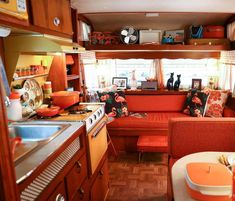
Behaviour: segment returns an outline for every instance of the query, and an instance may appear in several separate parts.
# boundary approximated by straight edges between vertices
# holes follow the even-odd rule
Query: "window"
[[[109,59],[105,60],[98,60],[96,64],[93,64],[85,65],[85,74],[87,87],[90,89],[107,87],[108,86],[112,85],[112,77],[127,77],[128,79],[128,83],[130,83],[130,80],[132,75],[132,71],[135,70],[135,74],[137,81],[138,86],[140,86],[142,81],[146,80],[146,78],[153,78],[155,75],[155,70],[153,66],[153,60],[139,59],[130,59],[126,60],[114,59]]]
[[[224,79],[223,73],[224,71],[221,66],[219,60],[215,59],[162,59],[161,65],[155,65],[154,60],[150,59],[130,59],[126,60],[114,59],[109,59],[105,60],[98,60],[96,64],[89,64],[85,65],[85,70],[86,82],[89,89],[95,89],[111,86],[112,84],[112,77],[128,77],[128,85],[130,82],[131,76],[134,69],[136,77],[139,86],[141,85],[141,81],[146,80],[146,78],[155,78],[156,72],[160,72],[156,69],[162,67],[164,82],[165,85],[170,76],[170,73],[174,72],[174,82],[177,78],[177,74],[181,74],[181,80],[180,89],[187,89],[191,88],[192,83],[192,79],[202,79],[202,87],[208,86],[209,81],[212,77],[215,81],[217,86],[224,88],[223,87],[222,83]]]
[[[219,77],[220,75],[219,63],[217,59],[200,59],[196,60],[190,59],[162,59],[162,64],[165,83],[165,85],[170,76],[170,73],[174,72],[174,80],[178,79],[177,78],[177,74],[181,74],[181,81],[180,88],[182,88],[186,89],[191,88],[193,78],[198,79],[202,79],[202,87],[204,86],[208,86],[208,82],[211,77]]]

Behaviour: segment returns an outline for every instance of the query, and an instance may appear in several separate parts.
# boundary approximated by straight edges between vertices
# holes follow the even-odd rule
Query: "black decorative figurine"
[[[181,81],[180,80],[181,74],[179,74],[178,76],[177,74],[177,79],[174,84],[174,90],[179,90],[179,88]]]
[[[170,77],[167,82],[167,89],[169,90],[173,90],[173,85],[174,79],[173,75],[174,77],[174,73],[170,73]]]

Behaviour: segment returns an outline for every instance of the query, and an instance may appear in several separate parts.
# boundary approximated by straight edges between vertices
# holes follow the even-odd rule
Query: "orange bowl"
[[[62,109],[66,108],[79,102],[79,98],[80,92],[74,91],[73,92],[67,91],[57,91],[59,92],[55,92],[51,94],[52,102],[52,104],[58,106]]]

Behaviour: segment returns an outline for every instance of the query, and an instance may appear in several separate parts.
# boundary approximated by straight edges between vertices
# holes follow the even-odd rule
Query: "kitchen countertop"
[[[18,184],[24,180],[31,175],[34,170],[45,160],[52,154],[66,141],[78,130],[83,126],[84,126],[84,122],[71,122],[65,121],[67,122],[59,121],[61,122],[53,121],[55,122],[50,121],[50,124],[69,124],[70,126],[63,131],[63,132],[47,143],[42,145],[41,147],[33,151],[28,157],[24,157],[21,161],[16,163],[15,165],[16,177],[16,183]],[[34,124],[38,122],[42,123],[47,125],[48,121],[30,121],[26,123],[29,124]]]

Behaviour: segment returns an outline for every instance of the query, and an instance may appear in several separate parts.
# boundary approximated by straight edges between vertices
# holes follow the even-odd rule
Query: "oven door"
[[[100,120],[100,121],[88,134],[88,141],[89,151],[90,167],[91,173],[92,175],[95,171],[100,162],[106,151],[108,146],[107,141],[106,118],[107,119],[106,117],[105,117]]]

